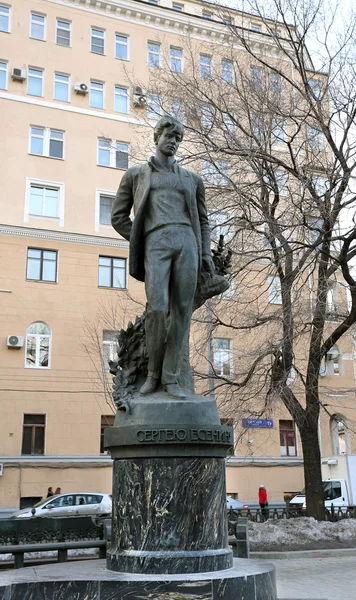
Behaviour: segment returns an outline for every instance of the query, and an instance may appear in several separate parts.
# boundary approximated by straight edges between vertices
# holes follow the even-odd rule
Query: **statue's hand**
[[[213,260],[211,256],[204,256],[202,259],[203,266],[203,270],[207,272],[212,276],[215,272],[215,266]]]

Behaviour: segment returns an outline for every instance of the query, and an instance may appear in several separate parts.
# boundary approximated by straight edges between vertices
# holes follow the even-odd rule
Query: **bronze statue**
[[[177,399],[185,399],[185,393],[178,383],[180,374],[184,341],[188,336],[196,289],[204,272],[210,278],[215,270],[210,248],[210,233],[206,207],[204,187],[201,177],[179,166],[174,158],[185,133],[182,124],[174,117],[164,116],[157,123],[154,133],[156,148],[155,155],[145,164],[128,169],[122,179],[113,205],[112,224],[116,231],[130,242],[129,272],[135,279],[145,282],[147,301],[147,312],[145,322],[146,343],[148,355],[148,376],[140,391],[141,395],[151,394],[157,390],[161,383],[168,394]],[[133,206],[134,220],[129,217]]]

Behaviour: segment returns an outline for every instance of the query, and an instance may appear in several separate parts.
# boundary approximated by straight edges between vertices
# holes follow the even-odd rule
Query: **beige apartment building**
[[[111,491],[111,460],[102,447],[103,430],[113,422],[114,409],[107,391],[110,381],[105,359],[114,355],[113,332],[139,313],[145,301],[143,285],[127,276],[128,245],[110,226],[111,204],[122,175],[135,158],[137,139],[153,134],[155,97],[143,102],[131,79],[148,86],[151,71],[157,67],[165,48],[180,69],[184,62],[181,39],[187,32],[196,43],[220,43],[224,35],[209,3],[163,0],[9,0],[0,2],[0,101],[2,120],[1,166],[0,285],[0,508],[27,506],[45,495],[49,486],[63,491]],[[265,484],[273,501],[303,487],[303,461],[298,433],[288,412],[281,407],[257,422],[236,420],[236,431],[247,430],[227,463],[227,492],[244,500],[257,500],[258,485]],[[356,450],[356,438],[347,424],[354,418],[354,352],[351,340],[345,340],[325,377],[325,404],[320,423],[320,438],[323,455]],[[242,341],[221,330],[213,357],[217,366],[232,362]],[[225,19],[237,19],[257,37],[263,26],[256,18],[237,12],[227,14]],[[115,312],[116,321],[111,326],[107,316]],[[266,285],[266,302],[272,301]]]

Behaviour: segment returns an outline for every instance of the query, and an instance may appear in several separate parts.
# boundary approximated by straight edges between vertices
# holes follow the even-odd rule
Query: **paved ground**
[[[328,558],[286,559],[278,560],[267,560],[276,566],[278,595],[279,600],[356,600],[356,556],[336,556]]]

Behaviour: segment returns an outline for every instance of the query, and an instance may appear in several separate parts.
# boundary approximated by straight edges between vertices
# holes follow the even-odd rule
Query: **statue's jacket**
[[[131,276],[140,281],[144,281],[144,223],[146,211],[146,204],[150,195],[152,165],[150,161],[142,165],[129,168],[122,177],[113,205],[112,214],[112,225],[118,233],[130,242],[129,267],[129,272]],[[188,210],[190,217],[193,231],[197,241],[199,260],[199,274],[201,270],[202,256],[210,256],[210,233],[205,200],[204,184],[200,176],[181,167],[175,162],[174,167],[176,174],[180,177]],[[131,220],[130,215],[133,206],[134,212],[134,221]]]

